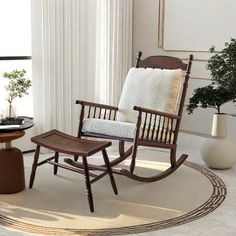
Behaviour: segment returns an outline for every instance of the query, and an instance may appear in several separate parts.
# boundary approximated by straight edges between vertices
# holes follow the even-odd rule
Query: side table
[[[6,129],[1,125],[0,134],[0,143],[5,143],[5,148],[0,149],[0,194],[7,194],[16,193],[21,191],[25,189],[25,184],[24,167],[23,156],[21,150],[15,147],[12,147],[11,141],[19,138],[24,136],[25,132],[23,130],[27,129],[33,126],[33,121],[27,121],[22,125],[18,127],[12,127],[6,126]]]

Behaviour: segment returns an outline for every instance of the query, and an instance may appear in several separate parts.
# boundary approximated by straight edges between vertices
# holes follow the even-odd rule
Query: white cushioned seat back
[[[137,112],[133,110],[133,106],[139,106],[164,112],[175,114],[179,95],[181,88],[183,75],[183,71],[181,69],[171,70],[162,69],[140,68],[131,68],[129,71],[125,81],[120,100],[118,105],[119,109],[117,115],[117,120],[123,122],[136,123],[137,119]]]

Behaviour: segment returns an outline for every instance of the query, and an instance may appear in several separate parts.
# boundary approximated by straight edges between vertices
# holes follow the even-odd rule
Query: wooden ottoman
[[[48,163],[54,165],[54,173],[56,176],[58,167],[60,167],[72,171],[84,174],[90,211],[94,212],[93,196],[92,195],[91,184],[108,174],[110,178],[111,185],[115,194],[118,194],[117,188],[115,182],[107,153],[105,148],[111,146],[111,142],[103,141],[98,141],[82,139],[72,136],[68,135],[57,130],[52,130],[50,131],[31,138],[32,142],[36,143],[37,147],[35,153],[32,168],[30,180],[29,187],[32,188],[34,182],[36,170],[38,166]],[[87,158],[88,157],[100,151],[102,151],[105,166],[88,165]],[[55,152],[54,156],[40,162],[38,162],[40,150],[40,146],[46,148]],[[65,157],[64,161],[69,165],[58,163],[59,153],[69,154],[74,156],[76,161],[80,155],[82,158],[82,163],[81,163]],[[102,174],[98,175],[90,172],[90,170],[95,170],[102,171]],[[94,178],[90,181],[90,176]]]

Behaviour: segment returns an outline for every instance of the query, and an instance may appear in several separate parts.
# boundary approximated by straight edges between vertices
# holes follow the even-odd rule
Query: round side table
[[[33,126],[33,121],[29,121],[18,127],[13,128],[9,127],[5,128],[1,126],[0,133],[0,143],[5,143],[5,148],[0,149],[0,194],[5,194],[16,193],[21,191],[25,189],[25,182],[24,167],[23,156],[21,150],[15,147],[12,147],[11,141],[19,138],[24,136],[25,132],[23,130],[27,129]]]

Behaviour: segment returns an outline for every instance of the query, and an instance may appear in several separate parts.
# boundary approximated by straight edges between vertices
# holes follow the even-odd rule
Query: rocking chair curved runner
[[[190,57],[187,65],[179,58],[167,56],[151,56],[141,61],[142,52],[139,52],[135,69],[131,68],[125,81],[118,107],[84,101],[77,100],[76,104],[81,104],[80,121],[78,133],[78,137],[92,137],[108,139],[119,140],[119,152],[120,156],[111,162],[112,167],[123,161],[131,155],[131,159],[130,170],[124,169],[118,170],[113,167],[113,173],[126,176],[132,179],[145,182],[151,182],[159,180],[169,175],[177,169],[186,159],[188,155],[183,153],[177,160],[176,156],[177,141],[180,125],[190,74],[193,57],[193,55],[188,56]],[[170,149],[170,167],[165,171],[154,176],[146,177],[139,176],[135,174],[135,165],[138,146],[145,146]],[[132,143],[132,145],[126,152],[124,146],[126,141]],[[77,155],[74,160],[70,164],[76,166]]]

